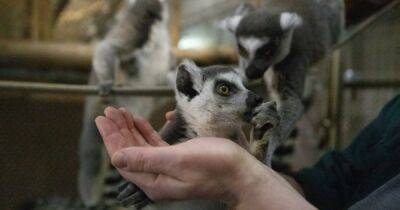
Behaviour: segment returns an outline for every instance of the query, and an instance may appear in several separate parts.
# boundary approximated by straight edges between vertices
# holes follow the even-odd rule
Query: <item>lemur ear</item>
[[[249,13],[255,10],[254,6],[252,4],[248,3],[242,3],[236,10],[233,16],[227,18],[223,20],[218,24],[221,29],[227,30],[233,33],[235,33],[237,28],[239,25],[243,17]]]
[[[287,30],[293,29],[301,25],[303,21],[301,17],[298,14],[289,12],[283,12],[280,16],[280,24],[282,29],[286,31]]]
[[[255,7],[250,3],[246,2],[239,5],[240,6],[236,9],[235,14],[235,15],[239,15],[243,16],[255,10]]]
[[[239,25],[243,17],[244,16],[238,15],[237,15],[230,17],[226,18],[218,23],[218,27],[224,30],[228,31],[232,33],[235,33],[237,28]]]
[[[202,77],[203,79],[202,71],[193,61],[189,60],[184,60],[177,68],[176,87],[178,92],[188,97],[190,99],[189,100],[195,97],[200,93],[202,85]]]

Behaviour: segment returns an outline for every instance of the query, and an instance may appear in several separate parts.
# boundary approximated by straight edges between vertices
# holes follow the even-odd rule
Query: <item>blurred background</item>
[[[115,19],[115,15],[122,6],[121,0],[0,0],[0,155],[0,209],[27,209],[30,203],[42,198],[53,197],[63,197],[74,198],[78,197],[77,189],[78,157],[78,143],[81,132],[85,98],[84,94],[64,94],[25,90],[14,91],[9,86],[27,84],[22,82],[80,85],[87,85],[89,76],[94,45],[103,38]],[[334,52],[310,73],[310,84],[307,104],[309,108],[293,137],[294,141],[286,148],[281,149],[284,170],[296,170],[313,164],[323,152],[329,149],[340,148],[347,146],[360,129],[376,116],[382,106],[400,91],[400,5],[398,0],[346,0],[347,33],[343,42]],[[169,0],[170,18],[169,28],[173,54],[177,60],[186,57],[191,58],[201,65],[208,65],[220,63],[235,64],[237,60],[233,36],[215,26],[218,21],[232,14],[236,7],[245,0]],[[152,120],[157,126],[162,124],[164,115],[157,111]],[[256,5],[261,1],[252,0]]]

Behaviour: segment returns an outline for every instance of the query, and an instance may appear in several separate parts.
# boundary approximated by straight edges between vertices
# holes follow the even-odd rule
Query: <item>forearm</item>
[[[300,194],[304,197],[305,196],[304,191],[299,183],[292,177],[287,175],[281,174],[281,175],[292,187],[293,188]]]
[[[247,178],[244,178],[243,185],[238,189],[239,195],[235,208],[237,210],[243,210],[251,208],[252,209],[274,210],[287,209],[317,209],[310,204],[304,198],[292,184],[287,181],[281,176],[275,172],[273,170],[262,165],[263,166],[258,166],[253,170],[247,174]]]

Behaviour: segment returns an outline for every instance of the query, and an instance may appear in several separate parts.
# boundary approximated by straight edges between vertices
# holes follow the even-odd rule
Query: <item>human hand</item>
[[[98,117],[96,121],[113,164],[117,167],[120,173],[127,179],[133,182],[143,189],[150,198],[154,200],[162,200],[167,199],[174,200],[178,199],[205,198],[211,199],[220,198],[224,200],[223,195],[227,194],[227,190],[222,187],[236,181],[232,180],[240,162],[240,153],[247,153],[231,141],[213,138],[207,139],[195,139],[188,142],[173,146],[168,146],[154,130],[149,123],[140,117],[134,117],[124,109],[107,108],[105,111],[105,117]],[[172,113],[170,113],[168,119],[173,121]]]
[[[198,138],[176,145],[170,146],[164,142],[158,134],[147,121],[140,117],[134,117],[124,109],[106,108],[105,117],[97,117],[96,122],[113,163],[124,178],[136,184],[153,200],[182,200],[199,198],[217,200],[225,202],[240,209],[246,209],[249,205],[257,209],[257,204],[260,209],[275,209],[273,207],[282,207],[282,205],[292,204],[302,202],[307,204],[301,196],[280,176],[259,162],[240,147],[228,140],[213,138]],[[282,200],[282,196],[290,200],[286,201]]]
[[[175,115],[176,117],[175,112],[176,111],[170,111],[166,113],[165,117],[168,123],[169,122],[175,120]]]

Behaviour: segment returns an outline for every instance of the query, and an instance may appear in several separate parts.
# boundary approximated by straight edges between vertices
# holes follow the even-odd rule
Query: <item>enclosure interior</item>
[[[383,105],[399,92],[400,70],[400,3],[380,16],[337,50],[335,56],[330,55],[310,72],[312,96],[310,108],[305,115],[307,122],[311,123],[314,138],[300,131],[293,143],[293,148],[281,159],[290,171],[313,165],[326,150],[343,148],[350,144],[357,132],[376,116]],[[0,88],[0,153],[2,157],[0,161],[0,209],[21,209],[25,205],[40,198],[55,197],[77,198],[77,175],[79,166],[78,151],[78,143],[81,132],[85,94],[63,94],[28,91],[18,91],[4,90]],[[11,1],[0,0],[0,81],[32,82],[87,85],[90,69],[90,62],[93,46],[103,36],[105,28],[120,7],[118,1],[94,0],[15,0]],[[179,59],[186,57],[193,58],[199,65],[226,64],[234,64],[237,60],[234,38],[228,33],[216,27],[218,21],[233,13],[242,0],[170,0],[171,15],[169,27],[173,54]],[[377,5],[348,0],[348,23],[347,30],[351,31],[390,3]],[[150,120],[159,129],[164,122],[164,114],[159,114],[173,109],[173,98],[169,97],[172,102],[158,110],[154,110]],[[58,51],[47,51],[46,46],[68,51],[76,52],[78,56],[65,53],[66,57],[55,56],[50,54]],[[34,45],[44,46],[38,57]],[[335,79],[331,77],[335,72],[340,76]],[[17,48],[25,53],[14,53]]]

